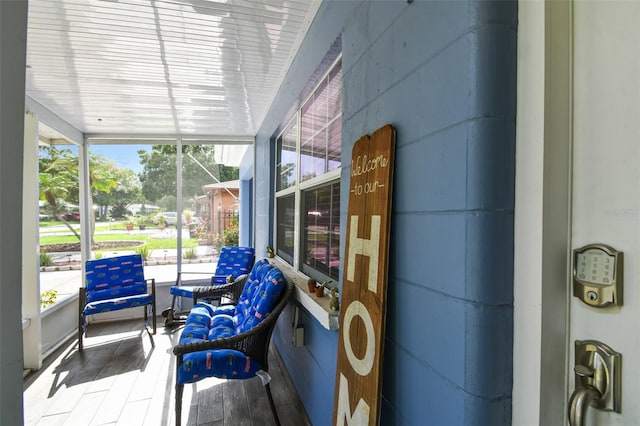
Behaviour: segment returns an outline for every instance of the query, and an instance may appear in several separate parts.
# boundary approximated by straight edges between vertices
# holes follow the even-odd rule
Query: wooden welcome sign
[[[386,308],[386,292],[388,268],[388,243],[389,239],[395,140],[395,129],[389,124],[377,130],[371,137],[365,135],[358,140],[352,149],[351,173],[347,223],[347,235],[341,306],[333,421],[333,425],[374,425],[378,423],[380,408],[382,362]]]

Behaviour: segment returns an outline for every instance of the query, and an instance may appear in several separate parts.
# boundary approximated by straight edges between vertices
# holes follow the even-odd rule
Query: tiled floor
[[[25,425],[175,425],[174,407],[175,358],[170,349],[179,336],[180,328],[169,330],[159,326],[157,334],[153,338],[143,329],[141,320],[93,324],[88,328],[84,352],[79,354],[75,340],[64,345],[49,358],[41,370],[26,377],[24,383]],[[259,379],[229,381],[211,378],[184,387],[182,425],[274,425],[265,391]],[[308,419],[278,357],[272,350],[270,361],[271,387],[281,423],[285,425],[309,425]]]

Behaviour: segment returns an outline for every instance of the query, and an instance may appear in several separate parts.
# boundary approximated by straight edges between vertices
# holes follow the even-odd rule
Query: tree
[[[153,145],[151,151],[138,151],[143,169],[139,176],[142,184],[142,192],[145,198],[156,203],[169,195],[176,195],[176,161],[177,145]],[[216,163],[214,159],[215,146],[211,145],[182,145],[183,160],[182,181],[183,185],[182,192],[187,200],[198,194],[203,194],[202,186],[216,181],[208,175],[190,156],[191,155],[221,182],[238,179],[239,171],[237,167],[229,167]],[[176,204],[165,207],[170,210],[177,210]]]
[[[66,173],[54,174],[42,172],[39,175],[40,199],[47,202],[51,210],[52,215],[57,218],[62,215],[63,204],[61,204],[59,200],[64,200],[68,194],[68,188],[70,185],[70,178]]]
[[[41,147],[43,154],[40,159],[39,169],[40,199],[47,202],[55,216],[63,222],[79,240],[80,236],[62,216],[62,205],[72,203],[77,204],[79,187],[79,168],[77,156],[69,149],[58,149],[54,147]],[[92,205],[91,199],[93,191],[109,192],[118,186],[117,173],[118,168],[114,162],[96,154],[89,153],[89,183],[90,187],[89,194],[89,205]],[[95,228],[94,215],[90,214],[92,242]]]
[[[41,147],[40,150],[44,154],[40,156],[39,165],[39,189],[41,201],[46,201],[54,217],[63,221],[64,223],[75,236],[80,239],[79,235],[63,217],[65,210],[65,205],[73,202],[77,203],[77,198],[73,199],[73,187],[78,188],[78,175],[66,167],[60,167],[60,163],[66,163],[68,159],[73,157],[73,153],[68,149],[59,150],[54,147]]]
[[[141,185],[136,173],[128,169],[117,168],[114,172],[117,185],[113,190],[107,191],[97,191],[93,197],[94,203],[100,206],[101,216],[102,218],[110,207],[112,216],[117,217],[123,217],[129,214],[128,208],[131,204],[138,203],[144,203],[144,198],[142,194]]]

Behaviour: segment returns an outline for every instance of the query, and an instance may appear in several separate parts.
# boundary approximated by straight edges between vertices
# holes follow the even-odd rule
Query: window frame
[[[274,139],[275,146],[274,171],[273,175],[274,181],[274,216],[272,221],[273,225],[274,249],[276,254],[296,270],[313,277],[320,281],[335,280],[323,273],[304,264],[302,258],[302,245],[304,221],[302,217],[303,203],[303,193],[325,186],[329,186],[341,181],[342,164],[331,170],[303,181],[301,177],[302,109],[314,95],[323,82],[328,82],[329,76],[338,66],[342,68],[342,53],[340,53],[316,82],[313,88],[295,110],[292,115],[286,120]],[[289,256],[279,250],[278,231],[278,198],[294,195],[294,255],[292,261],[289,261]],[[278,160],[283,136],[291,127],[295,120],[296,130],[296,175],[295,184],[278,191],[278,182],[281,178]],[[333,124],[338,120],[342,121],[342,103],[341,101],[340,113],[328,119],[325,127],[321,130],[315,131],[314,135],[322,131],[328,132]],[[329,160],[328,159],[328,145],[325,149],[325,170]],[[341,76],[340,83],[342,93],[343,78]]]

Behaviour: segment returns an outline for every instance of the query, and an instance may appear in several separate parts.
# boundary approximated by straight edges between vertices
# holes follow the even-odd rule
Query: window
[[[290,263],[293,263],[294,253],[294,237],[295,215],[295,199],[293,195],[286,195],[288,196],[279,197],[277,201],[278,220],[277,229],[278,253],[279,255]]]
[[[278,176],[276,187],[278,191],[294,186],[297,182],[296,162],[297,128],[297,120],[293,120],[278,139],[277,177]]]
[[[312,275],[315,270],[334,280],[339,281],[339,257],[340,225],[339,221],[340,209],[340,183],[336,182],[332,184],[323,186],[303,192],[304,207],[302,212],[304,224],[302,244],[303,258],[303,272]]]
[[[341,58],[338,57],[317,81],[312,91],[276,138],[276,243],[276,252],[280,257],[308,275],[320,280],[339,280],[340,198],[342,84]]]

